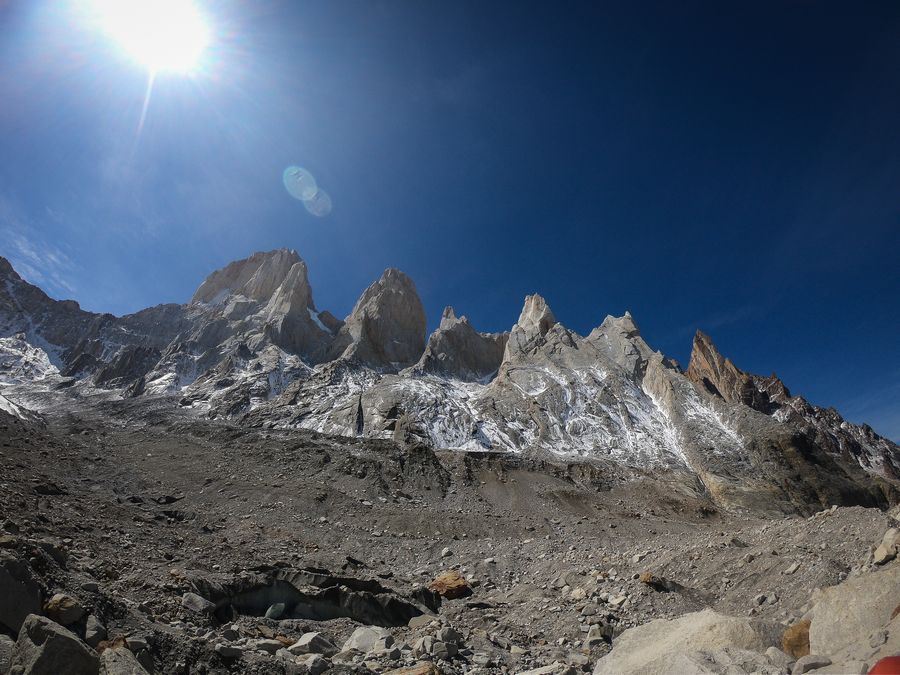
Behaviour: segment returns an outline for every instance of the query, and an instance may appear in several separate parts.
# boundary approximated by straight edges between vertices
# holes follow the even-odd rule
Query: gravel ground
[[[298,665],[259,641],[278,639],[287,647],[308,631],[319,631],[339,648],[363,622],[348,616],[322,621],[302,617],[281,619],[234,612],[225,617],[183,607],[182,595],[210,585],[226,588],[237,580],[304,569],[381,584],[385,594],[407,603],[440,573],[454,570],[467,580],[468,596],[442,601],[436,615],[386,627],[395,642],[373,653],[344,652],[323,663],[334,672],[382,672],[417,664],[423,674],[433,662],[441,672],[518,672],[560,661],[585,672],[610,648],[610,640],[628,627],[709,607],[726,614],[756,618],[776,636],[805,613],[812,590],[860,573],[890,522],[880,510],[851,507],[767,520],[750,513],[720,513],[679,475],[637,475],[609,465],[551,458],[439,452],[375,441],[246,428],[199,419],[169,406],[104,399],[80,401],[54,396],[44,402],[43,422],[28,422],[0,413],[0,464],[1,555],[28,562],[45,599],[58,591],[73,596],[86,612],[69,627],[84,638],[89,615],[102,625],[110,638],[123,635],[149,671],[160,673],[257,673],[314,672],[320,665]],[[452,645],[446,653],[428,641]]]

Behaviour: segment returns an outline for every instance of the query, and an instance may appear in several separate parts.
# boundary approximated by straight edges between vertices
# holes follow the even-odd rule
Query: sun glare
[[[105,31],[133,58],[153,73],[161,71],[172,71],[187,73],[194,69],[209,41],[209,31],[202,14],[190,0],[94,0],[98,17]]]

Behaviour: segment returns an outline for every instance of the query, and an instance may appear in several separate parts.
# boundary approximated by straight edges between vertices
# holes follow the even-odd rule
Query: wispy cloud
[[[17,272],[27,280],[54,294],[69,296],[77,291],[69,279],[77,267],[62,250],[50,243],[41,232],[40,223],[27,217],[23,210],[6,197],[0,194],[0,253],[7,257]]]
[[[746,320],[752,318],[760,312],[760,306],[753,304],[747,304],[731,310],[718,312],[701,317],[688,324],[683,325],[677,330],[676,335],[680,338],[692,335],[698,329],[708,332],[714,331],[719,328]]]

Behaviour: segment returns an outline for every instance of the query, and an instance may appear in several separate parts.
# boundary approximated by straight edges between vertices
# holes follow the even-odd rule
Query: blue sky
[[[765,374],[776,371],[793,391],[900,440],[900,40],[900,4],[888,2],[569,2],[559,6],[526,2],[199,2],[213,33],[200,69],[189,76],[161,72],[154,84],[143,129],[137,134],[147,83],[147,72],[90,23],[74,0],[0,1],[0,252],[54,297],[72,297],[88,309],[122,314],[159,302],[185,302],[208,271],[258,250],[293,247],[309,262],[317,305],[343,317],[360,292],[389,265],[414,277],[433,326],[448,303],[482,330],[506,330],[514,323],[526,293],[541,292],[564,324],[584,334],[608,315],[632,311],[649,343],[686,364],[693,330],[701,327],[741,368]],[[333,212],[318,219],[284,191],[281,171],[294,164],[308,168],[332,197]]]

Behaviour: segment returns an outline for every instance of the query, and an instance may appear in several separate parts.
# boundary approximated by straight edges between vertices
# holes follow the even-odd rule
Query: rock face
[[[753,377],[737,368],[730,360],[719,354],[708,335],[698,330],[694,338],[692,353],[686,374],[688,378],[704,387],[711,393],[721,397],[728,401],[742,403],[767,414],[774,412],[776,408],[769,395],[757,387]]]
[[[523,355],[538,347],[542,340],[557,323],[556,319],[543,297],[536,295],[530,295],[525,298],[525,302],[518,321],[511,330],[504,356],[504,362],[518,355]]]
[[[411,279],[397,269],[387,269],[381,278],[366,289],[355,305],[329,350],[329,359],[340,359],[352,360],[367,366],[395,371],[414,364],[422,354],[425,346],[425,331],[426,323],[424,309]]]
[[[508,337],[507,333],[479,333],[471,325],[466,317],[457,318],[452,307],[448,307],[444,310],[439,327],[429,338],[423,354],[411,371],[415,374],[429,374],[475,382],[487,380],[496,373],[502,361]]]
[[[302,262],[295,251],[282,249],[266,253],[256,253],[248,258],[233,262],[225,267],[210,274],[193,295],[191,303],[219,304],[230,296],[241,296],[249,300],[260,302],[269,300],[287,277],[294,265]],[[306,291],[308,298],[312,296],[307,286]]]
[[[834,409],[824,409],[811,404],[800,396],[793,396],[777,376],[762,377],[744,372],[719,353],[708,336],[698,330],[694,339],[687,377],[710,393],[732,403],[740,403],[771,416],[783,422],[790,422],[797,426],[812,443],[834,456],[858,463],[864,470],[892,479],[900,479],[900,456],[897,445],[878,435],[868,426],[849,423]]]
[[[0,403],[10,415],[27,416],[14,393],[64,388],[78,395],[98,387],[179,406],[204,416],[235,419],[247,425],[307,429],[329,434],[394,440],[408,447],[581,456],[635,472],[666,471],[684,490],[702,493],[722,507],[792,512],[834,504],[884,505],[899,498],[900,447],[867,428],[846,423],[835,411],[818,408],[791,394],[779,379],[749,375],[718,353],[708,337],[698,332],[688,371],[647,344],[631,314],[607,318],[585,337],[564,327],[540,295],[526,296],[519,318],[508,333],[480,333],[448,307],[437,330],[425,341],[425,314],[413,281],[393,268],[364,291],[344,323],[316,308],[306,265],[295,251],[282,249],[253,255],[214,272],[200,285],[189,304],[159,306],[121,318],[82,311],[76,303],[55,301],[20,278],[4,260],[0,268],[0,374],[9,384]]]

